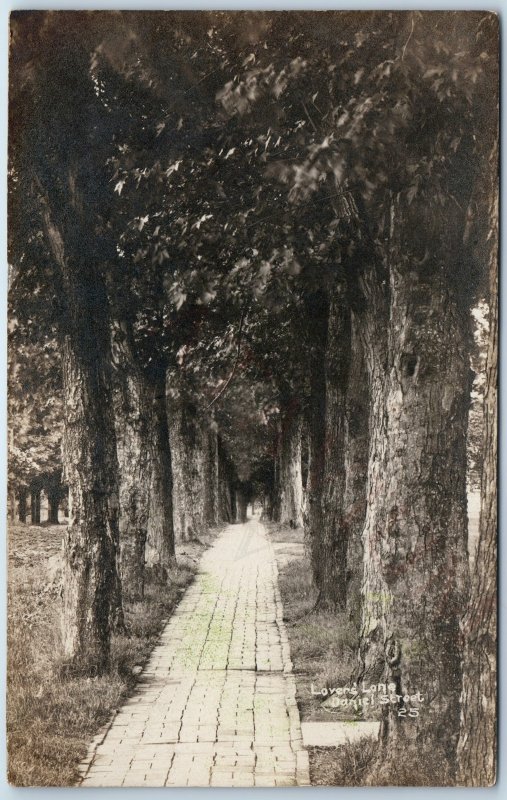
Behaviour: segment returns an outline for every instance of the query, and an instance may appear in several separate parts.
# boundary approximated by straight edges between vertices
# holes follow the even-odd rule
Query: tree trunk
[[[9,518],[12,524],[16,521],[16,507],[17,505],[16,498],[17,500],[15,487],[9,490]]]
[[[344,447],[346,480],[344,498],[344,513],[349,536],[347,552],[347,609],[350,620],[359,626],[361,614],[361,587],[363,575],[363,554],[362,533],[364,525],[366,509],[366,489],[368,465],[368,382],[363,351],[357,328],[357,319],[352,314],[351,327],[351,355],[345,413],[345,443]]]
[[[204,432],[205,458],[205,470],[204,483],[205,499],[204,503],[205,513],[205,521],[207,526],[216,526],[219,521],[219,504],[218,500],[219,488],[218,441],[216,431],[210,429]]]
[[[307,415],[305,412],[302,416],[302,436],[301,440],[302,444],[301,450],[302,456],[301,462],[302,480],[303,491],[302,512],[303,524],[306,515],[307,497],[308,479],[310,463],[310,447],[307,420]]]
[[[237,493],[235,487],[235,481],[231,480],[229,483],[229,492],[231,500],[231,522],[235,524],[238,520],[238,512]]]
[[[450,212],[415,206],[404,210],[403,225],[391,226],[389,316],[377,315],[384,325],[389,319],[387,360],[379,351],[377,337],[370,349],[375,359],[381,358],[371,373],[372,406],[368,492],[368,510],[364,535],[365,575],[361,653],[368,666],[370,644],[375,656],[383,655],[382,681],[393,685],[401,698],[421,693],[424,701],[401,700],[383,707],[379,749],[371,776],[372,783],[452,783],[459,719],[460,669],[459,617],[466,600],[468,577],[466,495],[466,437],[469,379],[467,314],[458,306],[461,301],[448,276],[458,273],[459,250],[455,242],[443,238],[441,217],[457,232],[461,231]],[[422,242],[411,239],[412,230],[421,231],[421,220],[429,238],[424,240],[434,253],[428,264],[419,250]],[[431,775],[420,753],[431,753]],[[382,373],[387,365],[385,392],[381,399]]]
[[[344,282],[339,281],[333,288],[330,299],[325,374],[326,381],[324,470],[322,496],[322,514],[320,550],[321,558],[318,607],[322,609],[343,610],[346,604],[347,590],[347,564],[348,528],[344,510],[344,501],[346,482],[345,459],[345,412],[350,356],[350,313]]]
[[[27,508],[27,497],[28,493],[26,488],[24,488],[19,491],[18,498],[18,509],[19,521],[26,524]]]
[[[375,533],[385,528],[385,507],[383,502],[387,463],[387,420],[385,400],[388,360],[388,306],[385,288],[385,274],[372,268],[362,277],[362,287],[366,301],[366,307],[357,317],[357,328],[364,354],[368,380],[368,457],[366,495],[366,512],[361,536],[363,552],[363,575],[361,593],[361,624],[359,653],[361,669],[360,678],[375,684],[383,676],[385,661],[382,620],[389,597],[377,567],[381,559],[379,538]]]
[[[111,612],[113,603],[112,590],[116,580],[118,537],[118,519],[117,468],[113,422],[109,413],[104,413],[105,408],[111,409],[109,390],[103,376],[95,374],[100,370],[100,356],[96,349],[98,364],[90,364],[89,353],[80,353],[78,343],[66,337],[63,349],[63,376],[65,407],[64,446],[64,474],[70,490],[69,523],[64,540],[64,603],[63,626],[65,656],[75,669],[100,673],[107,667],[109,653]]]
[[[172,492],[173,488],[173,472],[169,436],[165,382],[165,373],[161,373],[151,384],[152,412],[149,417],[152,428],[150,437],[151,445],[151,477],[148,534],[149,549],[148,554],[148,564],[159,572],[161,578],[165,580],[169,571],[174,568],[176,563]]]
[[[30,513],[31,515],[31,524],[34,525],[34,524],[39,525],[41,522],[41,489],[32,489],[31,492]]]
[[[116,447],[110,381],[110,348],[108,324],[108,309],[105,288],[91,248],[81,248],[83,234],[82,203],[77,193],[75,174],[71,170],[68,175],[70,204],[65,216],[70,250],[66,253],[63,233],[54,223],[48,201],[44,201],[44,222],[48,241],[61,274],[66,312],[61,334],[64,410],[64,478],[69,488],[69,523],[64,539],[62,635],[64,659],[73,671],[100,674],[107,668],[109,659],[111,623],[113,616],[121,617],[121,597],[117,591],[118,523],[118,491]]]
[[[486,382],[484,402],[484,457],[481,490],[480,530],[469,605],[462,623],[465,644],[463,663],[464,672],[460,737],[458,745],[458,781],[461,786],[492,786],[496,779],[497,739],[497,531],[498,527],[497,462],[498,308],[498,153],[495,146],[492,156],[493,187],[490,213],[491,225],[489,264],[489,338],[486,368]]]
[[[115,366],[113,386],[114,390],[113,396],[120,485],[119,495],[120,501],[119,529],[120,533],[120,569],[124,598],[134,602],[144,597],[145,564],[145,549],[147,536],[150,488],[150,424],[153,411],[151,399],[145,377],[134,361],[133,349],[127,325],[116,320],[112,325],[113,362]]]
[[[183,541],[199,538],[205,531],[207,527],[206,517],[209,512],[209,495],[206,486],[209,476],[206,467],[208,443],[197,417],[196,409],[183,398],[171,404],[170,423],[170,441],[173,458],[174,504],[175,534]]]
[[[281,508],[280,501],[280,470],[279,457],[274,457],[272,464],[272,483],[270,489],[270,520],[274,522],[280,522],[280,512]]]
[[[324,478],[326,421],[326,388],[325,355],[326,350],[329,308],[327,294],[322,290],[306,297],[307,329],[311,332],[310,379],[310,393],[308,414],[309,444],[310,457],[309,462],[306,514],[304,522],[304,531],[305,545],[310,557],[314,585],[319,588],[322,582],[322,560],[321,538],[323,525],[322,506],[322,497]]]
[[[231,522],[231,518],[230,497],[228,491],[228,484],[227,463],[226,454],[224,450],[223,444],[219,436],[217,436],[218,465],[219,479],[218,504],[218,510],[219,522]]]
[[[301,527],[303,523],[302,513],[303,501],[301,461],[301,437],[302,427],[299,402],[294,399],[282,401],[279,468],[280,498],[280,522],[294,528]]]
[[[219,522],[233,522],[232,497],[232,493],[231,489],[233,478],[233,466],[225,450],[222,440],[217,436],[218,463],[219,479],[219,493],[218,497],[219,513]]]
[[[248,499],[242,487],[237,487],[235,491],[235,502],[236,514],[235,521],[238,523],[245,523],[247,520],[247,513]]]
[[[58,518],[59,514],[60,494],[59,489],[56,488],[48,490],[48,502],[49,506],[48,511],[48,520],[50,524],[55,525],[59,524],[59,520]]]
[[[273,483],[271,489],[271,520],[274,522],[281,522],[281,492],[282,494],[281,481],[280,458],[278,452],[273,461]],[[277,450],[279,453],[280,447],[280,436],[277,434]]]

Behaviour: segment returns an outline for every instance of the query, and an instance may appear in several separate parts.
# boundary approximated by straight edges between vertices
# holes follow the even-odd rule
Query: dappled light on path
[[[308,759],[303,745],[287,636],[283,622],[274,551],[265,534],[264,527],[255,516],[245,524],[228,526],[202,558],[200,571],[169,622],[142,675],[137,690],[116,715],[106,730],[92,743],[86,763],[82,765],[82,786],[285,786],[309,784]]]

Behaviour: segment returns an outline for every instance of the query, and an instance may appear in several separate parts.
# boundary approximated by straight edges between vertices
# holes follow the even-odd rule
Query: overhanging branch
[[[205,408],[209,410],[225,392],[231,383],[235,375],[239,361],[241,350],[241,345],[244,322],[248,306],[246,303],[242,311],[238,330],[237,349],[235,361],[231,373],[218,393]]]

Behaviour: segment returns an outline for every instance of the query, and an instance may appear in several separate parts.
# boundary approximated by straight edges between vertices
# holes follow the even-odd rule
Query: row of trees
[[[29,512],[32,524],[39,524],[41,520],[41,492],[45,492],[48,504],[48,519],[53,523],[58,522],[58,511],[62,497],[61,474],[61,442],[62,420],[61,385],[58,352],[54,339],[47,339],[42,345],[31,337],[33,330],[32,320],[28,319],[21,327],[15,319],[11,319],[8,332],[9,340],[8,398],[9,410],[9,465],[8,478],[10,519],[25,522]]]
[[[163,576],[174,561],[174,535],[195,536],[209,523],[244,515],[246,500],[261,493],[271,517],[304,527],[320,608],[359,616],[361,678],[395,683],[401,695],[419,690],[433,699],[424,714],[406,721],[393,706],[384,716],[375,772],[377,782],[395,774],[400,752],[432,753],[442,766],[441,781],[491,782],[494,772],[495,556],[496,508],[495,457],[496,347],[497,21],[491,14],[281,13],[29,13],[12,16],[10,132],[11,300],[17,317],[36,319],[39,340],[56,330],[62,367],[64,477],[71,499],[65,543],[64,636],[66,657],[82,669],[106,669],[112,625],[121,619],[121,598],[140,595],[147,539]],[[481,534],[471,591],[468,570],[466,488],[472,307],[483,297],[490,307]]]

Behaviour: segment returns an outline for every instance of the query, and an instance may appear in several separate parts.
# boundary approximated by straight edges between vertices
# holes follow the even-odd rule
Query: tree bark
[[[18,511],[19,521],[26,524],[27,508],[27,497],[28,493],[26,488],[24,488],[19,491],[18,496]]]
[[[310,463],[310,446],[307,421],[307,413],[302,413],[302,436],[301,440],[302,444],[301,449],[302,457],[301,461],[303,493],[302,508],[302,513],[303,525],[306,514],[308,479]]]
[[[64,410],[64,479],[69,487],[69,523],[64,538],[63,597],[62,631],[64,660],[73,671],[100,674],[108,667],[110,647],[111,620],[122,616],[121,597],[118,591],[118,474],[110,378],[110,352],[108,310],[105,288],[93,252],[82,247],[83,227],[83,206],[77,191],[75,173],[69,170],[69,209],[66,213],[65,235],[54,222],[47,198],[44,202],[44,223],[49,245],[60,271],[65,302],[65,320],[60,332],[62,357]]]
[[[322,609],[343,610],[346,604],[347,590],[347,567],[348,527],[344,509],[344,500],[346,484],[345,455],[345,413],[350,357],[350,316],[345,281],[338,281],[331,291],[329,311],[327,344],[325,366],[325,413],[325,445],[324,452],[320,554],[321,559],[318,606]]]
[[[69,524],[64,540],[64,607],[63,620],[64,652],[73,669],[101,673],[107,667],[110,643],[110,625],[113,612],[113,597],[117,605],[121,599],[111,594],[117,578],[118,522],[117,468],[113,422],[109,414],[104,414],[104,407],[112,408],[109,393],[104,380],[93,375],[94,367],[88,360],[88,353],[79,352],[78,343],[71,344],[70,337],[66,337],[63,349],[63,374],[65,414],[64,439],[64,475],[70,489]]]
[[[363,575],[363,552],[362,535],[366,511],[366,489],[368,465],[368,411],[368,382],[363,351],[359,335],[356,317],[352,313],[351,326],[351,354],[345,412],[345,471],[344,512],[348,533],[347,560],[347,609],[350,619],[359,627],[361,612],[361,587]]]
[[[41,489],[32,489],[31,492],[30,513],[31,517],[31,524],[34,525],[34,524],[39,525],[41,522]]]
[[[295,398],[284,398],[281,404],[281,423],[279,469],[280,497],[280,522],[294,528],[301,527],[303,523],[302,511],[303,507],[302,472],[301,467],[301,440],[302,424],[299,403]]]
[[[170,440],[173,459],[174,493],[174,518],[176,535],[183,541],[201,537],[207,528],[206,516],[209,511],[209,495],[205,485],[209,479],[209,474],[206,468],[208,444],[207,438],[204,434],[194,406],[181,397],[171,404],[170,423]]]
[[[279,452],[281,447],[280,438],[280,432],[277,432],[276,447],[277,452],[273,460],[273,483],[271,489],[271,520],[274,522],[281,522],[281,492],[282,494],[280,467],[280,459]]]
[[[169,438],[169,431],[167,410],[165,373],[163,371],[151,381],[152,412],[149,417],[151,424],[151,476],[148,533],[148,564],[158,572],[164,581],[170,571],[176,564],[172,490],[173,492],[173,471]]]
[[[361,536],[363,551],[363,576],[361,592],[361,621],[359,657],[361,667],[360,678],[375,683],[383,676],[385,659],[383,643],[382,618],[389,598],[377,567],[381,559],[379,538],[375,533],[385,528],[385,507],[383,502],[387,463],[387,419],[385,399],[388,364],[388,298],[386,290],[386,277],[377,265],[372,265],[362,276],[361,283],[367,306],[357,315],[358,331],[364,354],[368,380],[368,427],[369,433],[366,496],[366,512]]]
[[[217,438],[218,464],[219,481],[218,494],[218,501],[219,511],[218,509],[219,522],[226,522],[230,523],[233,521],[232,510],[231,485],[232,479],[232,466],[219,436]]]
[[[12,524],[16,521],[16,491],[14,487],[9,490],[9,518]]]
[[[365,570],[361,652],[367,667],[380,667],[382,681],[395,686],[398,696],[412,696],[420,691],[424,703],[401,700],[383,707],[380,744],[371,777],[373,783],[451,783],[454,778],[456,742],[459,727],[460,661],[459,618],[467,596],[466,436],[469,381],[467,314],[449,276],[459,273],[459,242],[449,239],[447,225],[458,234],[462,229],[448,206],[442,211],[417,204],[393,214],[390,245],[389,314],[376,315],[383,325],[388,322],[388,346],[382,355],[376,336],[370,346],[372,405],[367,515],[364,534]],[[419,754],[432,752],[431,777]],[[423,243],[411,234],[422,229],[427,237]],[[431,247],[432,258],[427,259],[419,248]],[[411,717],[414,707],[420,716]]]
[[[153,411],[151,399],[145,376],[135,361],[130,333],[127,323],[115,319],[112,324],[112,345],[114,370],[113,395],[120,487],[119,491],[120,505],[119,530],[120,542],[120,568],[124,598],[133,601],[140,600],[144,595],[145,567],[145,551],[147,536],[150,489],[150,424]]]
[[[481,505],[478,546],[476,554],[469,606],[462,622],[464,640],[462,706],[460,734],[458,746],[458,784],[468,786],[492,786],[496,779],[497,739],[497,533],[498,527],[497,456],[498,316],[498,152],[495,145],[492,155],[492,201],[490,211],[491,226],[489,264],[489,337],[486,367],[486,383],[484,403],[484,459],[481,483]]]
[[[206,449],[205,456],[205,478],[204,482],[205,498],[205,521],[208,526],[216,526],[219,522],[219,469],[218,440],[216,431],[211,428],[204,432]]]
[[[58,520],[59,512],[60,496],[60,492],[58,488],[55,488],[48,490],[48,520],[50,524],[55,525],[59,524],[59,518]]]
[[[307,488],[307,500],[304,527],[305,546],[310,557],[314,585],[319,588],[322,582],[322,564],[321,535],[323,526],[322,505],[322,496],[324,481],[325,447],[326,391],[325,354],[326,353],[329,309],[327,294],[323,289],[306,297],[307,328],[311,334],[310,379],[310,392],[308,412],[309,452],[310,452]]]
[[[231,480],[229,484],[229,489],[231,501],[231,522],[234,523],[238,521],[238,514],[237,493],[235,487],[235,480]]]
[[[237,486],[235,492],[235,505],[236,513],[235,522],[240,523],[245,523],[247,520],[247,514],[248,498],[244,490],[241,486]]]

